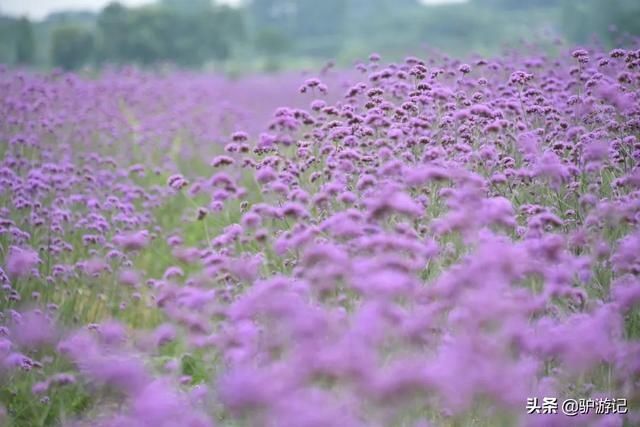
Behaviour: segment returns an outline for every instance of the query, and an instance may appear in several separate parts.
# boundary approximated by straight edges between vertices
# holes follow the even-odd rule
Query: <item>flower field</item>
[[[375,54],[349,71],[327,67],[315,74],[259,75],[235,80],[189,72],[106,71],[96,77],[56,72],[46,74],[0,69],[0,423],[7,426],[124,427],[219,427],[640,426],[640,49],[574,49],[552,56],[533,51],[462,62],[442,56],[412,57],[391,65]],[[527,411],[527,399],[627,399],[624,411],[585,411],[569,416],[558,410]]]

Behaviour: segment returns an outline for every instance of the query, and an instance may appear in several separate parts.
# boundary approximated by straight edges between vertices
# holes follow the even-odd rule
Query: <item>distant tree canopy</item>
[[[620,44],[622,34],[640,35],[640,0],[469,0],[465,3],[425,6],[418,0],[245,0],[236,7],[222,5],[213,0],[158,0],[145,6],[128,7],[113,1],[98,13],[61,11],[51,14],[45,20],[32,23],[28,19],[0,16],[0,63],[47,67],[53,65],[71,69],[86,65],[95,66],[129,64],[152,66],[159,63],[173,63],[183,67],[201,67],[208,64],[220,65],[249,64],[275,69],[306,59],[313,61],[332,59],[347,63],[376,51],[393,60],[424,46],[434,47],[455,55],[477,52],[487,54],[523,39],[532,41],[559,36],[577,43],[587,42],[594,33],[607,45]]]
[[[6,63],[22,65],[30,65],[34,63],[36,55],[36,43],[33,26],[30,20],[24,17],[16,19],[0,16],[0,63]]]
[[[566,34],[572,41],[582,42],[586,40],[595,34],[599,35],[602,40],[609,43],[616,43],[619,37],[625,34],[640,35],[640,0],[563,0],[562,5],[562,19]]]
[[[32,64],[35,58],[35,42],[33,30],[31,23],[28,19],[23,17],[18,20],[16,26],[16,36],[17,38],[15,46],[15,59],[17,64]]]
[[[112,3],[102,10],[97,19],[97,34],[99,43],[97,49],[97,60],[102,63],[106,62],[121,63],[136,62],[147,64],[169,61],[185,66],[199,66],[208,60],[223,60],[229,57],[234,40],[241,40],[244,32],[240,12],[225,6],[213,7],[209,1],[196,1],[187,8],[183,8],[177,0],[165,0],[160,3],[144,7],[128,9],[117,3]]]
[[[561,0],[472,0],[474,3],[495,9],[528,9],[542,7],[554,7],[558,5]]]
[[[276,28],[262,28],[256,35],[255,43],[257,50],[269,57],[277,57],[277,56],[285,53],[290,47],[290,39],[282,32]]]
[[[93,34],[88,30],[78,26],[68,25],[56,27],[52,35],[51,48],[51,56],[53,65],[69,70],[81,67],[87,63],[91,56],[93,50],[94,42]]]

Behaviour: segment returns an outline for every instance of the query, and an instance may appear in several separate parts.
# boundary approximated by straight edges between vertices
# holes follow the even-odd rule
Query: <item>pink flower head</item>
[[[120,246],[125,250],[129,251],[133,251],[140,250],[144,248],[149,244],[150,240],[150,236],[148,230],[141,230],[134,232],[122,233],[115,236],[114,235],[113,242]]]
[[[21,277],[29,275],[33,269],[37,266],[40,261],[38,254],[34,251],[28,248],[21,248],[13,246],[10,248],[6,263],[6,270],[10,277]]]

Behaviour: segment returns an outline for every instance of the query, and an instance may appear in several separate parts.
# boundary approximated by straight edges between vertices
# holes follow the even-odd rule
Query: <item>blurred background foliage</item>
[[[581,43],[599,42],[609,46],[620,45],[640,34],[640,0],[472,0],[452,4],[426,5],[417,0],[247,0],[233,7],[207,0],[160,0],[145,6],[127,7],[113,2],[96,13],[63,11],[51,14],[37,22],[26,18],[0,15],[0,63],[41,68],[94,69],[107,65],[136,64],[142,66],[173,64],[182,67],[205,68],[236,74],[245,72],[315,67],[333,58],[339,65],[348,65],[376,50],[388,60],[398,59],[408,53],[435,49],[457,56],[473,53],[489,55],[507,47],[521,47],[524,41],[552,48],[560,40]]]

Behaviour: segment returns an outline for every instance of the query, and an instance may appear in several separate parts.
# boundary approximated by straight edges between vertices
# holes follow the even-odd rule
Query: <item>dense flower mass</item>
[[[187,74],[151,75],[128,69],[91,79],[72,74],[39,75],[1,69],[0,78],[0,418],[15,426],[45,425],[118,427],[221,426],[458,426],[465,425],[580,426],[640,425],[640,50],[622,49],[606,52],[594,47],[556,56],[509,53],[502,57],[462,62],[438,55],[387,64],[376,53],[351,72],[327,69],[315,76],[250,77],[233,82],[208,76]],[[627,407],[617,413],[527,413],[527,400],[535,398],[627,399]]]

